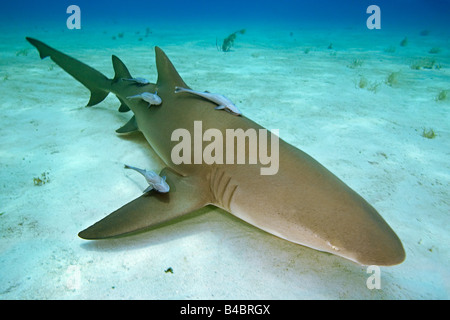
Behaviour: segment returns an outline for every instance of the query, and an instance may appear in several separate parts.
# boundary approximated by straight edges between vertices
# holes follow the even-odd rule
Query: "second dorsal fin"
[[[128,69],[125,65],[117,56],[113,55],[112,56],[112,61],[115,74],[113,81],[115,82],[119,80],[121,78],[127,79],[131,79],[132,77]]]

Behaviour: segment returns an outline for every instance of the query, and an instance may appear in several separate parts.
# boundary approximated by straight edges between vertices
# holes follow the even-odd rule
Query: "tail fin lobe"
[[[87,105],[87,107],[90,107],[95,105],[101,102],[108,96],[109,92],[107,91],[100,90],[94,89],[90,89],[91,93],[90,99]]]
[[[110,91],[111,84],[111,80],[98,71],[79,61],[55,49],[54,49],[40,41],[32,38],[27,37],[25,39],[37,49],[42,59],[49,57],[64,70],[90,90],[91,96],[87,106],[92,106],[99,103],[104,100]]]
[[[41,42],[38,40],[28,37],[26,37],[26,40],[31,44],[37,48],[41,59],[43,59],[50,56],[51,54],[51,50],[55,50],[54,49]]]

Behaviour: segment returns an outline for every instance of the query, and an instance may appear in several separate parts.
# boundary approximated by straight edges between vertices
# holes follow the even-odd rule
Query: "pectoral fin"
[[[203,181],[197,177],[183,177],[175,173],[166,167],[159,175],[165,175],[171,191],[167,193],[160,193],[152,191],[143,195],[127,204],[104,218],[88,228],[79,233],[79,237],[86,239],[102,239],[125,235],[157,226],[174,219],[187,214],[203,207],[209,203],[209,190]]]

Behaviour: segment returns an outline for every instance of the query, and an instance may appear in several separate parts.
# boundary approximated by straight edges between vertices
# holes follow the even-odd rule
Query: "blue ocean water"
[[[213,299],[217,298],[270,299],[448,299],[450,292],[448,267],[449,255],[448,236],[450,183],[448,154],[450,137],[450,0],[338,1],[326,0],[253,0],[131,1],[117,0],[33,1],[5,1],[0,8],[0,138],[0,299],[114,298],[119,299]],[[187,83],[195,88],[223,93],[235,100],[246,116],[269,128],[279,128],[283,139],[312,155],[374,205],[399,235],[407,253],[407,260],[399,266],[383,269],[383,290],[368,290],[365,284],[366,270],[347,261],[288,243],[228,217],[224,211],[208,208],[192,219],[136,237],[95,243],[86,242],[76,236],[78,232],[141,193],[139,181],[123,174],[123,163],[140,162],[156,170],[163,165],[144,139],[118,138],[113,131],[128,121],[129,114],[118,114],[119,101],[111,96],[94,108],[85,108],[89,92],[48,59],[41,61],[35,49],[25,40],[25,36],[35,37],[112,77],[111,53],[121,57],[134,75],[156,80],[153,46],[163,48]],[[367,7],[377,5],[381,10],[381,30],[367,29]],[[66,23],[71,14],[65,11],[71,4],[81,8],[81,29],[68,29]],[[220,52],[221,41],[231,33],[246,28],[245,34],[238,34],[231,52]],[[432,138],[424,137],[432,128],[437,135]],[[36,177],[46,181],[45,185],[35,185]],[[171,267],[175,273],[164,273]]]
[[[66,8],[72,5],[78,5],[82,10],[83,21],[86,26],[97,21],[107,24],[113,21],[131,21],[149,24],[164,22],[173,23],[184,21],[206,22],[222,27],[232,24],[237,21],[255,22],[269,24],[283,24],[288,23],[299,26],[311,24],[324,27],[365,25],[367,7],[374,4],[379,6],[382,11],[382,28],[389,28],[395,27],[412,28],[449,27],[450,1],[446,0],[397,0],[393,1],[381,0],[374,1],[362,0],[335,1],[329,0],[281,0],[277,1],[265,0],[244,1],[236,0],[220,1],[198,0],[185,1],[181,0],[167,1],[123,1],[119,0],[103,1],[89,1],[85,0],[69,1],[10,1],[3,3],[0,13],[0,26],[25,23],[33,23],[37,25],[45,25],[51,22],[64,22],[66,18]]]

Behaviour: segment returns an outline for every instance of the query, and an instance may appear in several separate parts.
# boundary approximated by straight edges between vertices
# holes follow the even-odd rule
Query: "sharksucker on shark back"
[[[113,65],[116,73],[114,79],[109,79],[97,71],[35,39],[27,38],[30,43],[37,48],[42,58],[49,57],[91,91],[90,106],[100,102],[112,91],[121,101],[121,112],[131,109],[135,116],[117,132],[124,133],[139,130],[167,166],[159,175],[165,177],[170,189],[169,193],[147,192],[78,234],[83,239],[102,239],[129,234],[153,228],[210,204],[220,207],[253,225],[286,240],[340,256],[364,265],[394,265],[402,262],[405,257],[404,249],[398,237],[373,207],[354,191],[310,156],[280,139],[279,144],[279,171],[273,175],[260,175],[261,163],[253,164],[174,164],[171,158],[171,152],[177,142],[171,140],[173,131],[181,128],[193,133],[195,121],[202,121],[205,132],[211,128],[225,136],[226,129],[259,130],[264,128],[242,115],[238,117],[230,113],[215,111],[216,104],[208,100],[175,93],[175,87],[188,88],[165,53],[159,47],[155,48],[158,77],[157,83],[136,83],[125,79],[133,79],[126,67],[117,57],[113,56]],[[163,102],[158,106],[150,108],[139,99],[125,99],[143,92],[157,92]],[[249,160],[250,147],[244,153]]]

